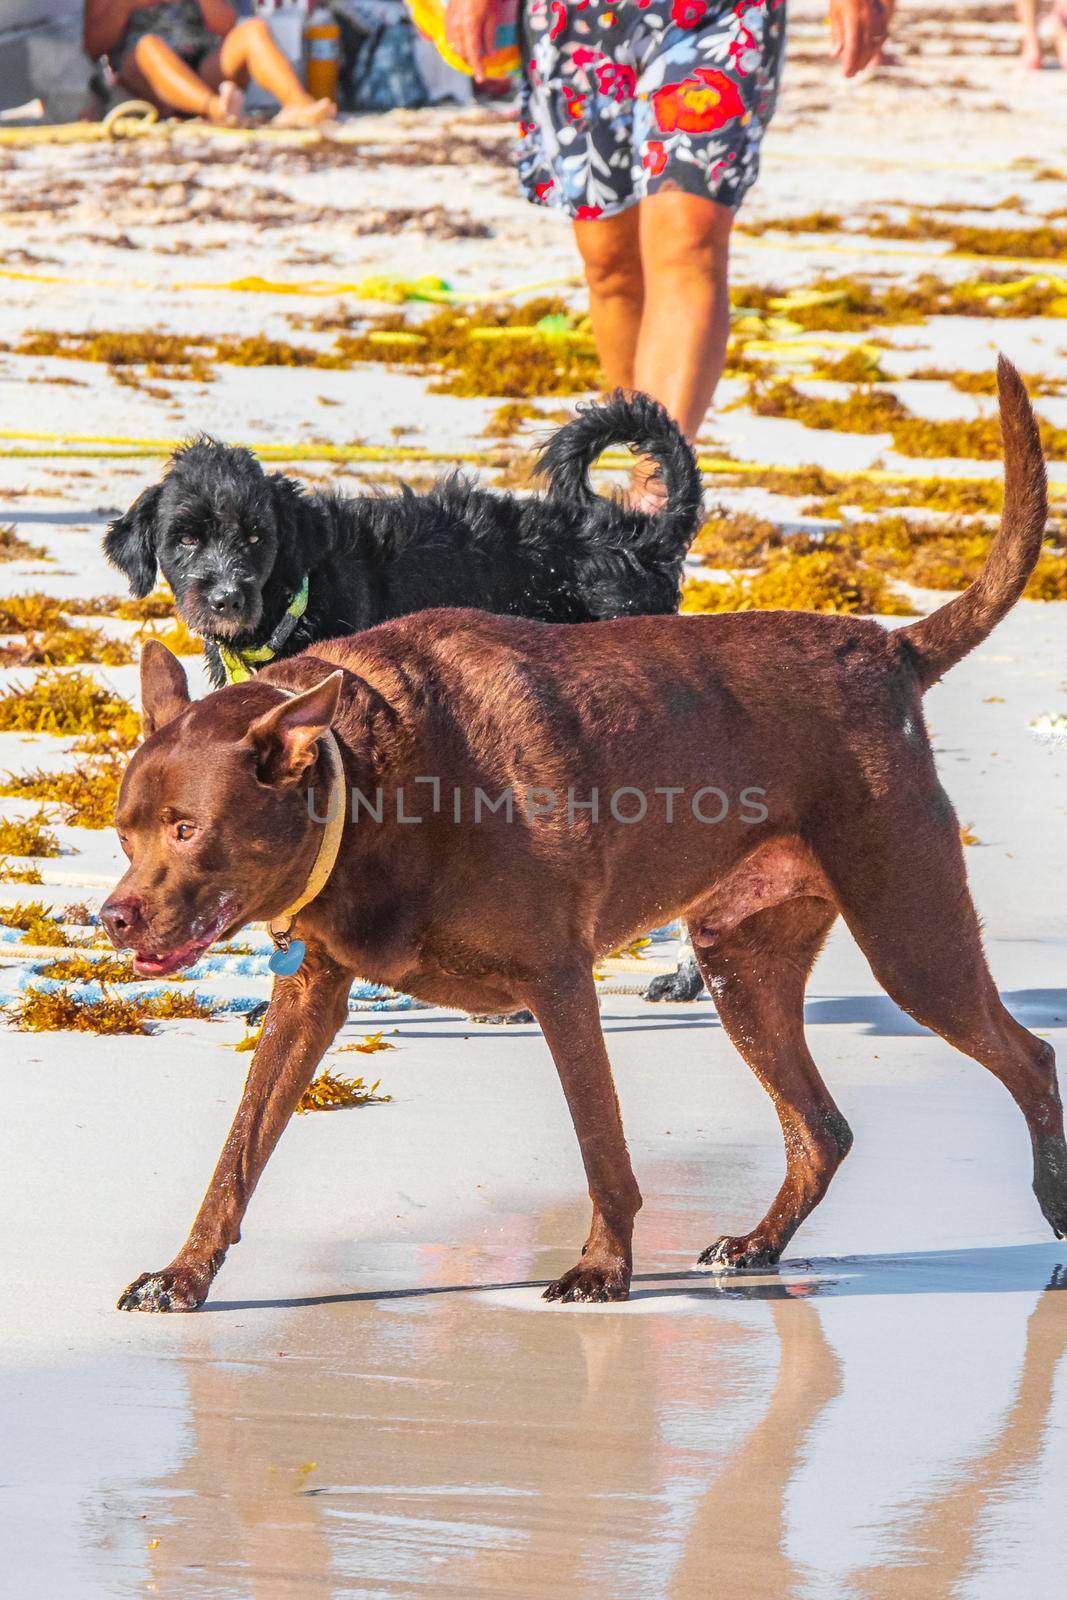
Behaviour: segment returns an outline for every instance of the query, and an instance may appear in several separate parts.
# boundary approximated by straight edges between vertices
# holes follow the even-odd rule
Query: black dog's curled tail
[[[625,444],[635,454],[648,456],[657,462],[667,493],[666,503],[653,519],[661,524],[667,523],[689,542],[695,534],[701,513],[703,486],[693,449],[666,410],[648,395],[617,390],[605,400],[581,406],[574,420],[562,427],[539,453],[538,469],[546,479],[548,496],[588,504],[598,499],[587,475],[594,462],[608,447]]]

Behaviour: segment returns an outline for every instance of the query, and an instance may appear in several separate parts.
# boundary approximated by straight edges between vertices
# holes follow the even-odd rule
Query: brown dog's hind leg
[[[808,1050],[803,1029],[804,994],[808,974],[837,914],[834,904],[807,895],[757,913],[719,941],[701,944],[695,924],[697,958],[726,1032],[772,1098],[782,1127],[786,1156],[786,1178],[765,1217],[748,1235],[722,1237],[701,1254],[699,1263],[717,1269],[773,1267],[793,1234],[821,1199],[852,1143],[851,1131],[825,1085]]]
[[[345,1019],[352,975],[309,947],[304,964],[293,978],[276,979],[268,1011],[233,1123],[206,1194],[185,1245],[167,1268],[142,1275],[129,1286],[117,1302],[120,1310],[156,1312],[192,1311],[202,1304],[231,1244],[239,1242],[241,1221],[254,1188],[280,1136],[314,1074],[324,1052]]]
[[[1035,1194],[1044,1215],[1057,1237],[1067,1237],[1067,1149],[1053,1047],[1024,1028],[1004,1007],[986,963],[977,916],[970,896],[956,820],[950,809],[937,828],[918,826],[922,810],[912,801],[909,815],[894,818],[895,827],[876,831],[869,821],[865,827],[866,851],[844,849],[836,876],[842,912],[881,986],[903,1010],[988,1069],[1010,1092],[1026,1119],[1033,1149]]]
[[[548,980],[536,986],[527,996],[549,1045],[573,1119],[593,1203],[592,1224],[578,1264],[546,1289],[544,1299],[568,1302],[626,1300],[632,1271],[632,1227],[642,1201],[627,1149],[616,1091],[601,1027],[591,959],[583,954],[558,982]]]

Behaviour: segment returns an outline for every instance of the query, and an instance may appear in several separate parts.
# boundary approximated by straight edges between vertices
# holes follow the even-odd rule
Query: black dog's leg
[[[534,1023],[536,1019],[532,1011],[524,1008],[512,1012],[504,1013],[470,1014],[469,1020],[473,1023],[497,1025],[513,1025]]]
[[[678,964],[673,972],[659,975],[650,982],[645,994],[646,1000],[653,1002],[667,1001],[676,1002],[692,1002],[699,998],[704,991],[704,981],[694,956],[690,942],[686,939],[681,949]]]

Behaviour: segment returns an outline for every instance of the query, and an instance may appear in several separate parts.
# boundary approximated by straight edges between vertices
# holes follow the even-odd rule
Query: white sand
[[[813,1600],[1050,1597],[1062,1588],[1062,1487],[1067,1466],[1067,1299],[1047,1286],[1067,1276],[1067,1247],[1050,1240],[1030,1191],[1026,1129],[1000,1085],[897,1013],[838,931],[810,985],[811,1047],[857,1133],[856,1150],[777,1277],[716,1281],[686,1275],[700,1247],[760,1216],[781,1175],[780,1137],[768,1102],[724,1038],[709,1002],[661,1011],[622,995],[604,1001],[605,1023],[646,1208],[638,1222],[636,1293],[627,1308],[545,1308],[535,1288],[571,1261],[585,1224],[578,1153],[538,1030],[473,1028],[452,1014],[398,1012],[350,1022],[341,1042],[383,1025],[395,1052],[331,1063],[382,1080],[390,1105],[294,1121],[269,1169],[206,1312],[193,1318],[122,1317],[111,1308],[127,1279],[168,1259],[187,1228],[228,1124],[246,1067],[237,1020],[164,1026],[153,1039],[3,1034],[5,1225],[0,1235],[3,1593],[27,1597],[539,1596],[561,1589],[593,1600],[794,1595]],[[0,176],[3,197],[78,182],[65,210],[6,214],[7,267],[79,278],[76,285],[5,281],[0,341],[35,327],[246,331],[311,341],[285,319],[321,302],[173,289],[180,281],[430,272],[481,289],[574,271],[566,230],[514,200],[506,171],[356,165],[334,173],[208,167],[202,176],[239,208],[257,184],[348,215],[257,230],[248,222],[194,222],[195,191],[99,190],[124,153],[86,146],[21,154]],[[1019,160],[1060,162],[1067,129],[1062,78],[1016,71],[1008,25],[956,18],[987,53],[945,58],[943,23],[909,10],[901,70],[845,87],[812,59],[822,37],[810,3],[799,7],[788,86],[751,219],[896,201],[988,205],[1017,192],[1034,218],[1067,205],[1067,182],[1031,181]],[[1067,741],[1038,741],[1028,723],[1067,711],[1067,607],[1027,603],[929,699],[945,786],[980,841],[967,854],[994,972],[1014,1013],[1062,1047],[1067,1033],[1064,902]],[[212,384],[169,383],[170,401],[119,386],[100,366],[0,354],[0,404],[6,429],[176,437],[206,426],[232,439],[409,442],[446,450],[477,443],[492,402],[431,395],[409,374],[221,370]],[[57,560],[0,567],[2,590],[94,595],[121,587],[99,556],[102,515],[158,475],[159,461],[0,460],[0,515]],[[897,330],[904,370],[931,364],[982,368],[1003,347],[1027,369],[1067,375],[1067,322],[945,320]],[[737,410],[715,415],[707,431],[743,457],[854,466],[889,458],[885,440],[820,434]],[[891,241],[739,239],[738,280],[802,285],[822,270],[889,271]],[[119,869],[112,835],[60,829],[67,854],[42,864],[43,889],[0,885],[0,900],[99,901]],[[366,208],[447,204],[492,223],[493,239],[351,236]],[[493,136],[485,117],[432,115],[359,125],[360,140],[435,138],[445,124]],[[975,415],[989,406],[940,385],[900,385],[908,404],[933,416]],[[2,735],[0,769],[65,760],[63,742]],[[169,184],[196,173],[192,134],[157,169]],[[1040,409],[1063,425],[1067,401],[1044,398]],[[757,482],[729,502],[766,505]],[[103,674],[132,694],[134,668]],[[85,242],[126,234],[138,248]]]

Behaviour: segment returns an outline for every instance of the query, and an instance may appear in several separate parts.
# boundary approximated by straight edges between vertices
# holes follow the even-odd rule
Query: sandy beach
[[[781,1137],[770,1103],[724,1035],[710,1000],[656,1008],[641,993],[675,951],[667,938],[605,971],[603,1019],[645,1207],[637,1221],[635,1289],[627,1306],[550,1307],[539,1290],[572,1261],[587,1218],[580,1159],[549,1055],[537,1026],[477,1026],[462,1015],[361,995],[325,1064],[380,1085],[385,1102],[293,1119],[205,1309],[193,1317],[121,1317],[113,1303],[130,1278],[169,1259],[191,1222],[248,1069],[242,1009],[269,992],[262,935],[204,965],[188,985],[215,1013],[124,1036],[19,1029],[16,1012],[49,954],[0,925],[3,1078],[0,1393],[6,1448],[0,1483],[6,1595],[236,1600],[575,1594],[589,1599],[1050,1600],[1062,1587],[1067,1404],[1067,1246],[1052,1239],[1033,1199],[1024,1122],[1000,1084],[895,1008],[839,925],[808,986],[808,1042],[857,1137],[854,1152],[777,1272],[716,1277],[693,1269],[701,1248],[759,1218],[781,1178]],[[549,417],[576,397],[539,397],[517,432],[500,426],[501,395],[440,393],[432,376],[394,363],[302,364],[96,360],[91,336],[153,333],[208,349],[244,337],[335,353],[338,319],[390,315],[384,283],[437,277],[468,296],[582,299],[567,229],[514,196],[508,121],[483,109],[346,121],[330,145],[185,130],[116,143],[0,143],[0,523],[24,543],[1,552],[0,601],[34,592],[68,602],[122,591],[99,546],[108,519],[158,476],[170,442],[204,431],[273,448],[286,469],[355,489],[405,476],[418,483],[468,454],[489,481],[518,481]],[[929,421],[992,417],[994,398],[922,372],[984,373],[1000,350],[1045,382],[1037,405],[1051,429],[1067,429],[1067,282],[1028,317],[1000,314],[1018,282],[1064,274],[1063,258],[1021,256],[1009,234],[1061,227],[1067,200],[1067,105],[1061,73],[1023,74],[1007,6],[911,7],[901,20],[896,64],[846,86],[824,58],[821,11],[797,3],[783,101],[736,245],[735,298],[761,307],[752,350],[814,397],[847,397],[850,385],[811,374],[809,339],[836,357],[878,335],[879,386]],[[939,768],[968,839],[967,861],[995,978],[1012,1013],[1063,1053],[1067,1038],[1067,738],[1067,600],[1027,600],[926,702]],[[997,454],[910,455],[892,433],[849,432],[755,410],[749,371],[737,360],[701,439],[702,455],[746,466],[707,474],[710,504],[816,530],[828,517],[781,469],[815,466],[880,482],[996,478]],[[69,824],[46,806],[58,854],[4,859],[39,881],[0,880],[0,912],[36,901],[79,940],[122,868],[112,831]],[[937,314],[816,333],[764,304],[847,275],[887,288],[982,281],[1002,277],[988,316]],[[67,771],[82,760],[72,736],[0,730],[0,772]],[[979,254],[928,229],[949,217],[953,226],[1004,230],[1004,250]],[[67,666],[135,702],[136,664]],[[87,620],[109,640],[131,641],[139,624],[110,610]],[[947,594],[894,580],[893,593],[926,611]],[[1052,452],[1053,509],[1062,523],[1067,451]],[[0,699],[41,671],[3,659]],[[0,821],[37,816],[38,800],[6,796]],[[387,1050],[345,1051],[378,1030]]]

